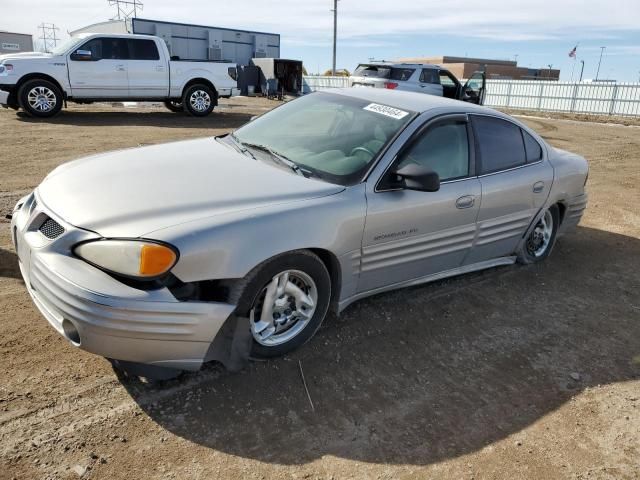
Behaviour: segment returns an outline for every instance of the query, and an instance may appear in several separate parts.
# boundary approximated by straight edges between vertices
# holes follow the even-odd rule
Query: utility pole
[[[336,74],[336,62],[337,40],[337,4],[338,0],[333,0],[334,5],[333,12],[334,16],[333,21],[333,52],[332,71],[332,75],[335,76]]]
[[[584,69],[584,60],[580,60],[582,65],[581,67],[580,78],[580,82],[582,82]]]
[[[515,54],[514,56],[514,60],[516,63],[517,65],[517,61],[519,54]]]
[[[42,30],[42,35],[39,39],[43,41],[43,47],[45,52],[50,53],[51,49],[56,47],[58,39],[56,32],[60,29],[52,23],[44,23],[44,22],[37,27]]]
[[[117,16],[112,18],[114,21],[115,19],[128,21],[131,17],[136,18],[138,9],[143,10],[143,4],[138,0],[108,0],[109,6],[116,6],[117,10]]]
[[[603,46],[599,48],[601,48],[601,51],[598,65],[597,69],[596,78],[596,82],[599,78],[599,72],[604,49],[607,47]]]

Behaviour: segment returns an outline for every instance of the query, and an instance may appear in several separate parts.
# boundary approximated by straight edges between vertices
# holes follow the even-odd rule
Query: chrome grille
[[[64,232],[64,228],[54,220],[51,218],[47,218],[41,225],[38,229],[44,236],[50,239],[54,239],[60,236]]]

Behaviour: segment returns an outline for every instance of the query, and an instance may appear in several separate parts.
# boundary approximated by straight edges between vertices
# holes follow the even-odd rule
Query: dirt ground
[[[379,295],[353,304],[338,318],[331,318],[310,343],[287,358],[252,365],[242,373],[232,374],[215,365],[160,385],[118,377],[106,360],[73,348],[38,314],[21,282],[6,220],[0,226],[0,478],[183,479],[484,479],[640,479],[640,127],[530,118],[525,121],[556,146],[576,151],[590,160],[589,207],[578,231],[560,239],[551,257],[541,265],[505,267],[425,286]],[[258,99],[231,99],[209,118],[197,119],[154,108],[136,109],[76,105],[50,121],[34,121],[0,109],[0,210],[4,215],[19,197],[33,189],[52,168],[68,160],[100,151],[222,133],[275,105]],[[300,361],[316,409],[312,411],[300,378]]]

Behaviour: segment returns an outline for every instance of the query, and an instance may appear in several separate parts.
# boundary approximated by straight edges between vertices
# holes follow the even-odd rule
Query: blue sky
[[[618,0],[611,2],[588,0],[523,0],[501,1],[448,0],[444,3],[415,0],[339,0],[338,67],[350,69],[369,58],[392,59],[401,57],[449,55],[512,59],[517,55],[520,66],[560,68],[562,80],[570,80],[573,62],[567,54],[579,41],[578,58],[585,61],[584,78],[594,78],[601,46],[606,46],[599,77],[638,82],[640,74],[640,0]],[[144,9],[139,15],[145,18],[268,31],[282,34],[282,56],[302,59],[310,72],[323,71],[331,66],[332,21],[332,0],[236,0],[227,3],[213,0],[143,0]],[[37,25],[41,22],[52,22],[59,26],[62,33],[112,17],[116,10],[103,0],[0,0],[0,29],[37,34]],[[575,78],[579,75],[580,63],[576,62]]]

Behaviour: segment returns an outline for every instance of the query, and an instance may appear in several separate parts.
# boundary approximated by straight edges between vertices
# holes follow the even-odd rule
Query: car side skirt
[[[511,265],[516,262],[516,256],[506,256],[459,267],[441,272],[381,287],[356,294],[339,302],[339,312],[343,311],[347,306],[356,301],[369,296],[406,287],[418,285],[468,273],[482,270],[499,266]]]

